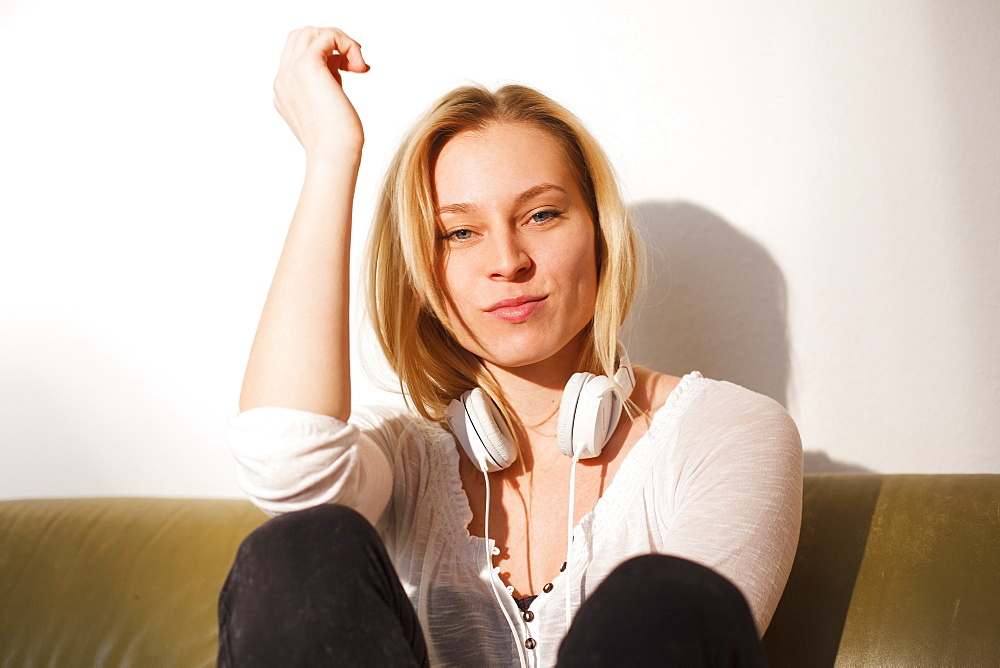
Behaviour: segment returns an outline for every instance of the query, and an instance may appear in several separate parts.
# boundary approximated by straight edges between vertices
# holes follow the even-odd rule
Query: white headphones
[[[557,441],[560,452],[576,460],[597,457],[615,431],[623,409],[623,401],[614,390],[614,385],[608,377],[582,372],[573,374],[564,388],[558,415]],[[447,423],[469,457],[484,473],[496,471],[509,467],[516,460],[517,452],[510,430],[498,407],[478,386],[451,402],[446,412]],[[635,385],[634,374],[624,347],[619,345],[619,367],[613,378],[629,397]]]

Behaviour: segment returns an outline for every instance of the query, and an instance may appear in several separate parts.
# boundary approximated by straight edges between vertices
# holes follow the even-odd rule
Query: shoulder
[[[670,396],[681,382],[681,378],[662,373],[637,365],[634,369],[636,385],[630,398],[638,410],[646,415],[651,416],[664,406]]]
[[[673,398],[683,395],[691,402],[687,412],[702,418],[711,418],[724,424],[731,418],[747,417],[758,420],[769,419],[794,429],[794,422],[781,404],[771,398],[730,382],[706,378],[695,371],[683,377],[673,376],[637,366],[635,370],[636,385],[631,398],[638,408],[649,415],[655,414]]]
[[[699,377],[696,382],[698,390],[696,398],[692,403],[688,416],[690,420],[701,427],[722,430],[770,429],[784,432],[794,432],[797,440],[797,429],[791,417],[782,405],[770,397],[729,382]]]
[[[801,440],[796,424],[784,407],[772,398],[732,383],[699,377],[692,384],[690,401],[679,424],[678,436],[681,448],[689,459],[700,461],[712,460],[719,467],[725,462],[734,467],[763,473],[768,470],[801,476],[802,458]]]
[[[680,378],[636,367],[636,390],[632,398],[640,410],[653,418],[653,430],[663,438],[674,441],[675,445],[668,449],[671,458],[702,462],[706,459],[742,460],[745,464],[762,458],[779,457],[787,461],[783,468],[794,468],[801,465],[801,443],[797,427],[785,408],[772,398],[732,383],[703,377],[695,371]]]
[[[696,371],[682,377],[669,375],[636,365],[635,370],[636,385],[630,398],[642,412],[652,416],[672,400],[683,394],[692,403],[688,412],[703,418],[713,418],[724,423],[730,418],[749,417],[753,419],[769,419],[794,429],[794,423],[785,408],[772,398],[727,381],[706,378]]]

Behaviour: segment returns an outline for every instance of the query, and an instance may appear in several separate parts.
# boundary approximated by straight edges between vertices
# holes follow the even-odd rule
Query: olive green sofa
[[[803,533],[787,589],[764,640],[772,666],[1000,666],[1000,475],[924,475],[823,474],[805,476]],[[0,501],[0,666],[214,666],[216,643],[216,598],[240,539],[266,518],[246,501],[233,500],[115,498]]]

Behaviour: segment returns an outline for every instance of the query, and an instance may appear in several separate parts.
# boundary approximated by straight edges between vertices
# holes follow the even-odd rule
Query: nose
[[[490,246],[491,246],[487,267],[487,272],[490,278],[496,280],[517,280],[525,278],[528,274],[532,266],[532,262],[529,251],[515,232],[506,230],[500,233],[492,235]]]

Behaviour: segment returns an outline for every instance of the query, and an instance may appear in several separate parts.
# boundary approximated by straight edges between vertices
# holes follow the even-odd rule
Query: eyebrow
[[[562,187],[558,185],[550,183],[542,183],[528,189],[519,194],[514,200],[514,206],[520,206],[541,194],[554,190],[561,192],[565,194],[566,190]],[[447,213],[452,214],[470,213],[478,208],[473,203],[455,203],[442,206],[437,209],[438,215]]]

